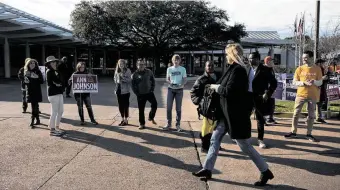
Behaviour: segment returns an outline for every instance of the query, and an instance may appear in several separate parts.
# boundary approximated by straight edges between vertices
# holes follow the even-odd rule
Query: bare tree
[[[340,19],[338,19],[338,20],[334,22],[330,21],[329,22],[327,25],[327,28],[323,35],[320,39],[319,44],[319,50],[320,54],[322,57],[331,61],[335,58],[337,57],[338,52],[340,49]],[[334,23],[334,25],[331,24]]]

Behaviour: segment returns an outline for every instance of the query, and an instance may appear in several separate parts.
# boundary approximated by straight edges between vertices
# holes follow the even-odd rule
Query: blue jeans
[[[214,167],[218,154],[221,143],[224,136],[227,133],[225,125],[223,121],[218,121],[217,126],[214,131],[211,138],[211,143],[209,149],[203,168],[212,171]],[[249,142],[249,139],[236,139],[236,142],[242,151],[244,153],[249,156],[254,163],[256,165],[260,172],[264,172],[268,169],[268,165],[260,155],[253,147]]]
[[[167,118],[168,126],[171,126],[172,120],[172,112],[173,102],[175,98],[176,104],[176,115],[177,113],[176,120],[176,126],[179,125],[180,125],[181,117],[181,111],[183,95],[183,89],[174,89],[168,88],[167,101]]]

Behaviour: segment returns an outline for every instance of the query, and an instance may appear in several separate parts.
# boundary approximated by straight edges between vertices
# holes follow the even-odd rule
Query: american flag
[[[304,19],[305,15],[303,14],[302,18],[300,18],[298,29],[298,35],[301,36],[304,34]]]

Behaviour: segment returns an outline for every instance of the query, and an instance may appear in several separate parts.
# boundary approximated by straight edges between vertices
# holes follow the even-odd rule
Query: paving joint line
[[[201,167],[202,167],[202,162],[201,162],[199,153],[197,143],[196,145],[195,135],[192,127],[189,121],[188,120],[188,125],[190,128],[190,133],[191,133],[194,144],[194,146],[196,153],[198,161]],[[207,190],[208,190],[210,189],[208,181],[204,180],[206,187]]]
[[[42,187],[56,175],[65,167],[72,161],[86,148],[90,145],[91,145],[98,140],[101,136],[106,130],[107,129],[103,129],[103,131],[99,134],[97,135],[98,137],[92,141],[93,142],[87,144],[79,151],[66,163],[55,172],[55,174],[54,174],[49,178],[41,185],[36,189],[38,190],[42,188]],[[112,125],[114,122],[111,123],[111,124]]]

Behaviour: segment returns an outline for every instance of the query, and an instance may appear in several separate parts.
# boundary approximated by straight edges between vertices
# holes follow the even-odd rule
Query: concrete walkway
[[[122,127],[117,126],[120,121],[116,98],[113,92],[114,85],[108,81],[102,81],[99,86],[100,93],[93,95],[92,102],[96,117],[100,125],[96,126],[89,124],[80,127],[75,99],[65,99],[65,110],[61,128],[67,130],[68,134],[62,138],[50,137],[47,126],[50,109],[46,95],[46,89],[43,87],[44,102],[40,104],[42,125],[33,130],[28,127],[30,115],[21,113],[20,86],[18,82],[10,82],[0,85],[0,146],[0,189],[11,189],[15,190],[26,189],[129,189],[211,189],[215,190],[226,189],[249,189],[254,188],[252,184],[257,180],[260,174],[250,160],[240,152],[239,148],[226,136],[222,145],[224,150],[220,152],[212,180],[207,183],[191,176],[191,172],[198,170],[206,155],[200,153],[200,140],[198,136],[201,124],[197,119],[197,113],[189,97],[189,89],[192,84],[188,84],[184,95],[181,126],[186,130],[182,133],[161,131],[160,127],[165,125],[166,119],[166,88],[162,82],[157,82],[156,95],[158,102],[157,119],[158,125],[147,123],[147,129],[138,131],[138,111],[135,96],[131,96],[130,125]],[[287,140],[282,137],[290,129],[289,120],[281,120],[277,126],[267,127],[265,136],[269,149],[263,150],[256,148],[266,159],[274,173],[275,177],[266,188],[275,189],[337,189],[340,185],[340,121],[332,121],[327,125],[316,125],[315,129],[313,134],[322,141],[318,143],[312,143],[302,138],[306,131],[303,123],[298,132],[301,138],[291,140]],[[253,137],[257,136],[255,121],[253,127]],[[251,138],[252,143],[256,146],[256,138]]]

